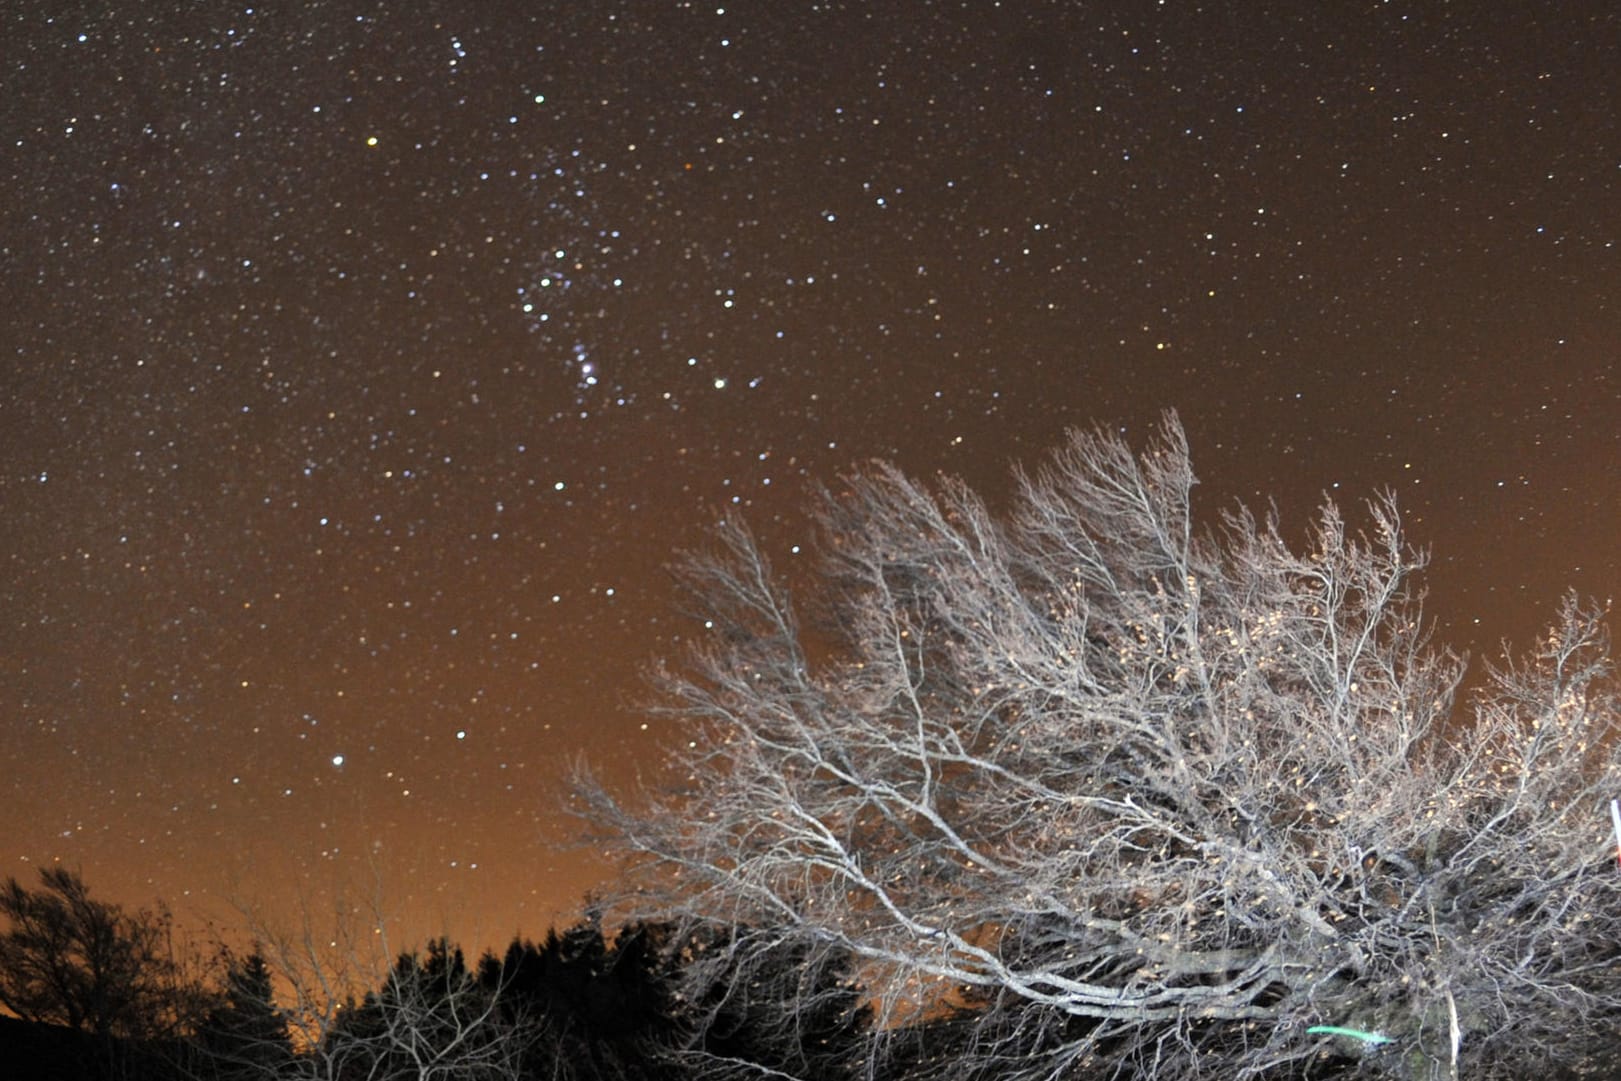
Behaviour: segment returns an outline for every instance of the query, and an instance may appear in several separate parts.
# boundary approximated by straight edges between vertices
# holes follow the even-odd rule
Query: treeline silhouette
[[[0,937],[0,1005],[17,1018],[0,1018],[0,1074],[18,1081],[144,1081],[174,1078],[196,1081],[374,1081],[504,1079],[515,1081],[619,1081],[765,1077],[837,1080],[860,1077],[922,1078],[949,1075],[953,1048],[974,1037],[973,1003],[934,1012],[927,1020],[884,1041],[883,1064],[874,1063],[870,1012],[851,957],[789,941],[763,952],[757,939],[770,929],[697,932],[640,922],[607,933],[597,912],[538,941],[517,937],[501,952],[488,951],[470,965],[460,947],[443,937],[397,957],[373,988],[340,1004],[311,1002],[287,991],[284,976],[259,948],[238,957],[223,948],[202,970],[156,948],[167,917],[94,900],[76,873],[51,869],[36,890],[8,880],[0,904],[10,925]],[[732,961],[749,957],[746,971]]]

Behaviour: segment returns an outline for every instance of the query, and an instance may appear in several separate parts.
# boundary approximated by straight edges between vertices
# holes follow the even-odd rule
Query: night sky
[[[1384,486],[1398,490],[1413,542],[1433,549],[1430,606],[1444,640],[1477,653],[1535,634],[1568,586],[1603,599],[1621,588],[1621,101],[1621,20],[1610,4],[893,2],[103,3],[19,0],[0,14],[0,876],[66,863],[106,897],[139,906],[161,897],[192,923],[253,903],[286,920],[343,896],[379,898],[403,941],[445,931],[476,947],[569,919],[601,870],[563,809],[566,770],[581,755],[617,783],[656,773],[673,730],[638,713],[646,666],[690,634],[666,569],[719,516],[742,506],[780,567],[803,580],[815,564],[805,512],[812,490],[874,457],[964,476],[994,500],[1072,426],[1108,425],[1139,441],[1164,408],[1178,408],[1192,442],[1201,512],[1273,499],[1292,528],[1327,494],[1351,505]]]

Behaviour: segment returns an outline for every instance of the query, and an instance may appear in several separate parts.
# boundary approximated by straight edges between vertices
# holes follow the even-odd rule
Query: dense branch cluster
[[[0,912],[8,927],[0,939],[0,1007],[22,1019],[65,1026],[101,1037],[148,1039],[167,1036],[184,1029],[193,1019],[200,1004],[172,947],[170,917],[166,910],[127,913],[119,906],[93,899],[77,874],[59,866],[41,869],[42,890],[29,890],[12,877],[0,884]]]
[[[1352,1056],[1386,1076],[1521,1076],[1544,1059],[1578,1065],[1601,1052],[1621,1008],[1621,887],[1607,805],[1621,790],[1607,640],[1597,613],[1571,599],[1529,655],[1490,669],[1479,692],[1464,701],[1462,659],[1430,644],[1414,579],[1423,559],[1405,544],[1393,499],[1372,500],[1365,534],[1325,505],[1302,551],[1285,542],[1277,522],[1235,509],[1207,533],[1194,528],[1187,443],[1173,416],[1140,457],[1112,434],[1079,434],[1036,475],[1020,475],[1013,509],[1000,519],[960,482],[923,486],[882,465],[824,501],[826,571],[804,624],[745,527],[729,522],[717,553],[693,564],[689,583],[708,609],[709,635],[685,662],[660,673],[667,708],[684,723],[682,790],[630,812],[599,794],[598,808],[650,871],[643,903],[659,917],[777,929],[775,937],[858,957],[879,1015],[876,1042],[922,1011],[969,1010],[973,1033],[951,1074],[1052,1077],[1071,1068],[1240,1077]],[[1379,1036],[1380,1041],[1308,1031],[1324,1024]]]

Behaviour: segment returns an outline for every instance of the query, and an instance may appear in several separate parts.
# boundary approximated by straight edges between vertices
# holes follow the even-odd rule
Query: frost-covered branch
[[[682,791],[629,812],[598,792],[595,806],[649,870],[648,915],[767,927],[848,952],[863,963],[884,1030],[949,1002],[978,1008],[988,1061],[1015,1058],[1032,1077],[1107,1049],[1114,1063],[1151,1063],[1161,1077],[1223,1061],[1235,1077],[1346,1049],[1305,1030],[1325,1022],[1389,1035],[1368,1053],[1391,1076],[1416,1076],[1451,1057],[1454,1027],[1472,1078],[1525,1069],[1554,1038],[1575,1057],[1602,1043],[1621,1003],[1621,894],[1605,806],[1621,789],[1607,641],[1597,614],[1572,600],[1530,658],[1503,662],[1473,702],[1460,702],[1461,659],[1431,645],[1414,579],[1425,559],[1406,545],[1393,498],[1373,499],[1363,534],[1324,506],[1302,552],[1285,543],[1276,521],[1233,510],[1207,535],[1194,530],[1187,443],[1173,416],[1140,456],[1111,434],[1077,434],[1043,471],[1019,478],[1019,499],[1002,522],[959,482],[929,489],[882,465],[824,500],[825,564],[807,632],[753,537],[736,525],[723,532],[719,557],[694,565],[694,595],[711,602],[708,638],[660,679],[666,707],[686,725]]]

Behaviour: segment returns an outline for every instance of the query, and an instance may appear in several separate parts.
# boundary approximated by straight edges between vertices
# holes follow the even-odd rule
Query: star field
[[[1449,642],[1479,651],[1534,634],[1566,587],[1607,597],[1621,581],[1614,536],[1621,493],[1619,24],[1602,4],[1482,12],[1391,2],[1308,7],[1034,2],[141,5],[22,2],[0,17],[5,98],[0,108],[0,560],[0,859],[8,875],[60,860],[115,900],[171,902],[185,919],[220,915],[232,898],[284,913],[373,887],[408,937],[444,930],[477,944],[567,917],[602,871],[563,809],[563,777],[579,755],[619,781],[656,773],[668,731],[638,712],[641,669],[688,633],[664,568],[722,510],[743,507],[789,573],[802,573],[809,491],[877,455],[920,473],[956,472],[991,494],[1076,424],[1140,430],[1171,405],[1188,425],[1206,508],[1272,499],[1297,524],[1324,493],[1350,504],[1384,486],[1398,491],[1414,541],[1434,548],[1431,608]]]

